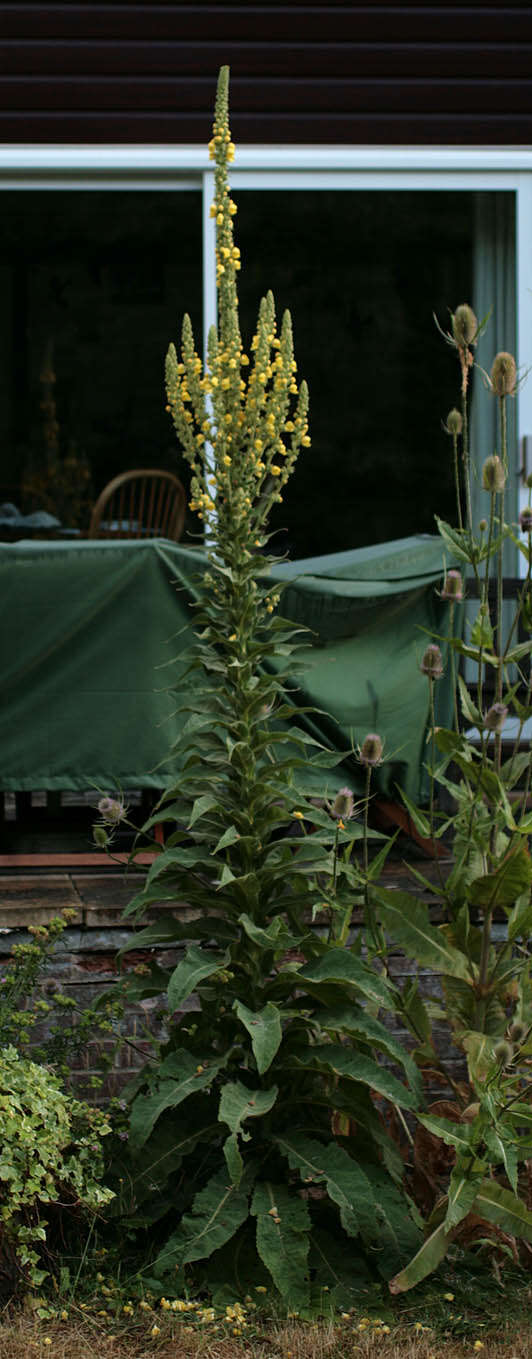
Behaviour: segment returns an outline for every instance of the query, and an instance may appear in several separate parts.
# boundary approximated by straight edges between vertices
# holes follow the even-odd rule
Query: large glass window
[[[11,501],[27,512],[46,507],[68,526],[86,528],[92,500],[115,473],[138,466],[167,467],[188,478],[164,405],[164,355],[184,310],[189,310],[201,348],[202,282],[201,199],[200,192],[88,191],[5,191],[2,195],[2,224],[0,232],[0,330],[4,358],[0,367],[0,502]]]
[[[457,397],[456,368],[433,323],[433,310],[445,322],[450,308],[471,297],[473,242],[473,194],[417,191],[247,191],[234,194],[239,210],[235,222],[243,260],[240,288],[242,329],[247,342],[255,323],[258,300],[267,287],[273,289],[279,316],[287,305],[292,313],[299,378],[305,376],[309,382],[311,448],[305,452],[275,515],[276,526],[285,528],[277,543],[294,557],[320,554],[434,530],[434,511],[452,518],[454,501],[448,439],[440,424]]]

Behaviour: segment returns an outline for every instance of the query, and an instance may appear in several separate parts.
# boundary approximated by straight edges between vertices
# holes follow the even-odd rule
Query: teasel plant
[[[532,866],[528,846],[532,817],[528,809],[531,749],[522,740],[524,724],[532,715],[530,669],[532,614],[530,589],[532,509],[521,512],[519,527],[505,522],[506,488],[510,473],[508,447],[508,404],[515,396],[520,379],[514,357],[503,350],[495,356],[489,373],[477,372],[498,408],[498,452],[487,453],[480,474],[487,510],[476,530],[472,518],[468,403],[476,342],[488,318],[479,327],[473,308],[464,303],[456,309],[445,337],[460,363],[460,410],[453,408],[443,425],[452,439],[457,505],[457,527],[436,518],[449,564],[440,592],[449,605],[448,632],[428,642],[420,663],[430,689],[429,757],[430,802],[428,811],[415,806],[402,794],[416,828],[433,847],[438,869],[434,878],[410,867],[425,896],[375,885],[370,890],[379,928],[417,964],[440,975],[442,999],[425,1001],[415,978],[402,990],[401,1013],[416,1042],[413,1054],[428,1081],[447,1076],[442,1101],[419,1114],[413,1149],[414,1174],[427,1202],[428,1174],[443,1142],[451,1151],[452,1169],[447,1181],[434,1179],[428,1190],[432,1203],[421,1249],[390,1283],[392,1293],[410,1288],[437,1267],[453,1243],[470,1243],[479,1220],[485,1237],[505,1235],[518,1258],[518,1242],[532,1243],[532,1219],[525,1188],[526,1166],[532,1154],[532,974],[529,941],[532,928]],[[503,547],[510,538],[525,557],[526,571],[505,637]],[[437,724],[434,688],[442,684],[447,665],[453,692],[453,729]],[[479,608],[464,637],[461,607],[469,582],[474,582]],[[444,1022],[452,1039],[451,1055],[439,1053],[434,1025]],[[435,925],[430,919],[427,893],[443,908],[443,924]],[[446,877],[438,859],[442,838],[453,860]],[[517,732],[505,750],[504,732],[510,713],[517,719]],[[474,682],[467,684],[459,668],[464,661],[473,666]],[[451,811],[438,808],[442,792]],[[519,625],[529,637],[518,640]],[[458,1072],[456,1047],[463,1060]]]
[[[247,353],[239,328],[237,282],[241,258],[232,233],[236,209],[227,181],[233,150],[228,121],[228,68],[220,70],[210,154],[214,161],[218,323],[209,334],[206,370],[195,348],[190,319],[184,319],[180,352],[170,345],[166,367],[167,407],[191,470],[191,509],[207,531],[204,570],[194,582],[193,629],[178,778],[164,794],[138,841],[141,847],[154,823],[165,824],[166,839],[125,916],[139,925],[127,949],[158,950],[158,957],[133,970],[123,983],[127,1001],[148,1001],[165,1011],[165,1035],[130,1088],[129,1138],[116,1165],[116,1210],[150,1257],[142,1276],[154,1294],[182,1295],[184,1287],[244,1298],[255,1286],[276,1293],[281,1305],[308,1316],[354,1302],[362,1277],[390,1277],[420,1241],[419,1219],[403,1184],[403,1162],[381,1119],[381,1107],[415,1111],[422,1089],[416,1064],[379,1014],[395,1008],[395,990],[379,959],[362,957],[362,939],[350,934],[351,911],[364,896],[352,849],[367,857],[368,827],[348,788],[330,789],[331,769],[343,758],[324,749],[299,726],[294,651],[305,639],[279,614],[280,592],[269,547],[268,518],[309,439],[307,387],[298,382],[289,312],[278,325],[271,292],[260,303],[257,329]],[[310,768],[322,781],[323,797],[309,796],[304,780]],[[174,917],[172,905],[186,903],[186,920]]]

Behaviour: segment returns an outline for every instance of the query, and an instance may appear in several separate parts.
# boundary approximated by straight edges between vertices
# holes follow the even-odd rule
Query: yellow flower
[[[297,810],[292,811],[292,815],[295,819],[299,819],[303,820],[304,819],[304,815],[301,811]]]
[[[155,1324],[151,1329],[150,1334],[154,1337],[158,1336],[160,1333],[160,1328]]]
[[[67,1320],[68,1318],[68,1313],[67,1311],[63,1309],[60,1314],[60,1319],[63,1320]]]
[[[228,640],[231,642],[233,642],[237,640],[237,635],[238,634],[234,633],[230,635]]]
[[[449,1301],[450,1302],[454,1301],[454,1299],[455,1295],[453,1293],[449,1292],[443,1295],[445,1300]]]
[[[258,1285],[260,1286],[255,1286],[255,1291],[261,1294],[266,1294],[267,1290],[266,1286],[262,1286]]]

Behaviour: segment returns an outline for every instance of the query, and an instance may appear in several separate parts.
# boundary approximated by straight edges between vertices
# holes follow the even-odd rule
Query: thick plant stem
[[[462,419],[463,423],[462,434],[463,473],[466,513],[466,525],[471,535],[473,531],[470,480],[469,443],[468,408],[467,403],[467,368],[463,362],[462,393]]]
[[[458,437],[456,433],[453,433],[453,450],[454,472],[458,522],[460,530],[463,531],[462,505],[461,500],[460,478],[458,452]]]

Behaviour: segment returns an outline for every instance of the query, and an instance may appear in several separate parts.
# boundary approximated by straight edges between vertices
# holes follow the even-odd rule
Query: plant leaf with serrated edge
[[[481,1217],[514,1236],[532,1242],[532,1214],[515,1194],[501,1186],[492,1180],[485,1180],[478,1191],[473,1204],[473,1210]]]
[[[483,720],[482,715],[471,699],[467,686],[462,676],[458,676],[458,682],[462,711],[467,720],[480,729],[483,724]]]
[[[240,839],[240,834],[234,825],[231,825],[221,836],[212,852],[213,856],[222,850],[231,846]]]
[[[429,1131],[442,1139],[446,1145],[451,1146],[465,1154],[471,1154],[471,1139],[469,1126],[465,1126],[437,1116],[419,1114],[418,1119]]]
[[[508,907],[513,905],[518,897],[529,887],[532,881],[532,862],[526,844],[520,844],[517,848],[510,850],[495,871],[473,880],[468,888],[469,898],[473,905],[482,907],[486,911],[492,911],[499,906]]]
[[[205,939],[216,938],[217,942],[227,943],[238,939],[238,931],[235,924],[226,918],[219,916],[206,916],[186,922],[179,921],[172,917],[160,920],[133,934],[119,952],[118,957],[128,952],[170,943],[186,941],[199,935]]]
[[[250,1212],[257,1218],[257,1251],[270,1274],[276,1287],[290,1309],[304,1314],[309,1304],[309,1283],[307,1275],[307,1267],[309,1246],[310,1218],[306,1203],[284,1185],[261,1182],[255,1186]]]
[[[302,985],[302,989],[306,989],[305,983],[332,983],[347,984],[360,991],[367,999],[389,1009],[394,995],[385,979],[371,969],[348,949],[330,949],[318,959],[300,969],[297,973],[297,983]]]
[[[227,1170],[221,1168],[195,1197],[190,1212],[184,1215],[177,1229],[170,1237],[154,1262],[154,1275],[159,1278],[179,1266],[198,1260],[206,1259],[233,1237],[248,1215],[249,1207],[249,1194],[256,1170],[256,1166],[247,1166],[239,1185],[229,1184]]]
[[[291,1058],[299,1066],[306,1068],[314,1066],[330,1070],[341,1077],[367,1086],[393,1103],[414,1110],[418,1106],[414,1096],[402,1083],[385,1068],[380,1066],[370,1058],[357,1053],[341,1044],[325,1044],[312,1047],[302,1056]]]
[[[468,959],[449,944],[442,933],[431,925],[426,905],[419,899],[406,892],[390,889],[374,889],[372,896],[378,907],[383,925],[390,933],[393,939],[421,964],[432,968],[436,971],[463,979],[469,979]]]
[[[172,973],[168,986],[168,1004],[170,1012],[175,1012],[195,990],[200,982],[204,980],[225,966],[229,960],[230,954],[227,949],[222,955],[204,952],[199,946],[191,945],[183,958]]]
[[[360,1007],[344,1007],[317,1011],[315,1016],[321,1028],[329,1032],[348,1033],[364,1039],[373,1046],[383,1051],[396,1062],[403,1066],[418,1101],[418,1106],[423,1104],[423,1084],[419,1070],[404,1046],[382,1023]]]
[[[211,1063],[202,1070],[198,1070],[199,1063],[184,1049],[171,1054],[161,1065],[159,1072],[160,1078],[156,1094],[138,1094],[133,1103],[131,1111],[129,1143],[132,1152],[136,1152],[144,1145],[161,1113],[166,1109],[175,1108],[190,1096],[209,1086],[219,1070],[224,1064],[224,1059]]]
[[[263,1074],[269,1067],[278,1050],[282,1040],[282,1029],[279,1008],[270,1001],[259,1011],[255,1012],[250,1010],[241,1002],[236,1000],[233,1007],[239,1019],[251,1036],[252,1048],[259,1074]]]
[[[253,1090],[246,1087],[239,1081],[225,1083],[221,1091],[218,1119],[225,1122],[232,1132],[238,1132],[244,1120],[261,1117],[271,1109],[275,1103],[278,1093],[278,1087],[274,1086],[267,1090]]]
[[[419,1283],[429,1274],[435,1270],[445,1256],[453,1237],[453,1231],[447,1231],[442,1222],[424,1243],[408,1265],[390,1280],[388,1286],[390,1292],[394,1295],[407,1291]]]

